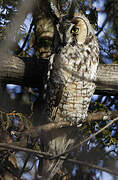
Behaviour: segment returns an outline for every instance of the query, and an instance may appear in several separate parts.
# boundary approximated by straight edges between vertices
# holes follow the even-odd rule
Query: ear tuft
[[[52,13],[53,14],[57,17],[55,18],[60,18],[60,14],[58,9],[57,9],[56,5],[55,5],[51,2],[50,1],[50,5]]]

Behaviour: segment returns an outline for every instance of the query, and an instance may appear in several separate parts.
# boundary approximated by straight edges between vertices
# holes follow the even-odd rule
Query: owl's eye
[[[75,33],[75,34],[79,32],[80,30],[81,29],[75,26],[73,26],[72,30],[71,28],[71,33]]]

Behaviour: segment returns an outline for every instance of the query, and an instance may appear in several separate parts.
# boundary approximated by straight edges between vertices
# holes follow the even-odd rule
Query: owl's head
[[[63,19],[61,19],[57,25],[57,30],[59,34],[61,42],[61,44],[65,45],[67,44],[71,44],[73,46],[78,44],[82,44],[85,43],[88,38],[91,32],[91,35],[94,35],[94,32],[92,27],[91,24],[90,24],[88,19],[83,15],[79,14],[78,16],[74,16],[71,20],[69,20],[63,17]]]
[[[71,45],[74,46],[84,44],[89,44],[95,37],[94,31],[89,21],[83,14],[79,13],[74,13],[75,11],[73,7],[75,7],[73,3],[74,1],[67,0],[69,1],[67,1],[69,5],[68,11],[67,9],[64,14],[63,10],[62,12],[62,8],[60,8],[60,4],[59,3],[59,8],[52,3],[51,4],[51,10],[53,18],[54,26],[54,40],[53,47],[55,52],[59,52],[60,48],[67,45]],[[62,2],[60,1],[59,1],[57,2]],[[69,2],[70,2],[71,2],[70,5]]]

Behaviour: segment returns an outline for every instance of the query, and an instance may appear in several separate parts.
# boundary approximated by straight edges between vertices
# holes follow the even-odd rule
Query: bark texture
[[[47,77],[48,65],[48,59],[40,59],[19,57],[3,55],[4,54],[0,54],[0,81],[4,82],[5,83],[9,83],[26,86],[33,87],[42,87],[42,83],[45,82],[45,78]],[[101,94],[109,94],[114,95],[118,93],[118,65],[116,64],[104,64],[106,65],[100,64],[98,68],[97,74],[96,87],[96,92],[94,93]]]

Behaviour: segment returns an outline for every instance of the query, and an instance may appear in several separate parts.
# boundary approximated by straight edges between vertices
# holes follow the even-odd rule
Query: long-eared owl
[[[95,90],[95,86],[96,74],[97,69],[99,60],[99,49],[96,37],[95,36],[94,31],[87,18],[84,15],[78,14],[70,18],[67,16],[57,16],[56,22],[54,25],[54,32],[53,51],[54,53],[49,61],[52,61],[51,68],[49,75],[49,90],[48,88],[49,96],[49,101],[48,105],[49,111],[49,121],[55,122],[66,121],[77,124],[77,126],[71,126],[67,128],[63,128],[55,129],[48,134],[48,138],[46,138],[45,143],[46,151],[52,154],[59,154],[64,152],[85,137],[85,134],[82,134],[79,127],[83,120],[86,120],[88,108],[93,94]],[[56,159],[52,161],[46,161],[45,166],[46,164],[45,170],[46,169],[48,173],[44,173],[45,179],[51,179],[61,169],[63,172],[62,168],[63,161],[59,159]],[[65,174],[67,173],[65,170]]]
[[[60,18],[58,22],[55,26],[54,51],[52,67],[50,74],[50,101],[49,110],[50,108],[49,120],[56,121],[69,121],[74,122],[78,124],[87,118],[87,113],[91,98],[95,90],[95,86],[96,74],[97,69],[99,60],[99,49],[96,37],[95,36],[94,31],[89,21],[85,16],[81,14],[76,14],[72,19],[68,19],[65,17]]]

